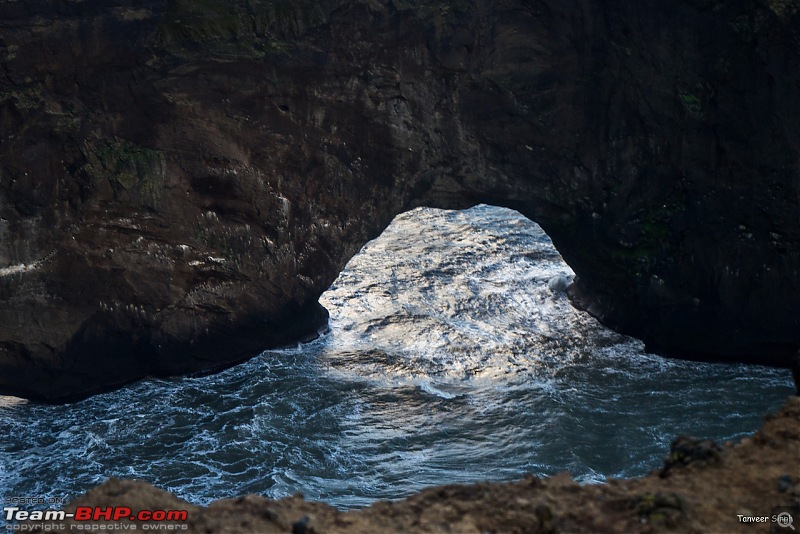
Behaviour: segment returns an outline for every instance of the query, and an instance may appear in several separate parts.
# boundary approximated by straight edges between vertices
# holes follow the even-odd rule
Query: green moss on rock
[[[8,102],[12,103],[17,109],[24,110],[32,110],[41,108],[44,104],[45,100],[42,94],[40,85],[28,87],[4,92],[0,93],[0,104]]]
[[[282,51],[289,45],[289,41],[305,33],[308,28],[321,24],[326,20],[326,10],[320,2],[314,1],[258,0],[246,2],[240,1],[231,2],[220,0],[173,0],[159,31],[159,42],[175,52],[189,53],[200,45],[205,53],[231,54],[248,57],[259,57],[271,51]]]
[[[100,166],[94,174],[99,177],[108,179],[117,200],[125,200],[138,204],[148,209],[157,209],[160,205],[165,184],[166,164],[164,154],[159,151],[139,146],[123,139],[116,139],[97,148],[94,153]]]
[[[800,4],[799,0],[769,0],[768,4],[771,10],[775,13],[782,19],[787,19],[795,15],[798,11]]]

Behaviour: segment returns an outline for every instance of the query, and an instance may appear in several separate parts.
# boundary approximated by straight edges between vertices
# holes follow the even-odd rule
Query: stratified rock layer
[[[198,507],[143,482],[112,479],[73,501],[65,509],[74,512],[77,507],[129,507],[135,514],[142,510],[186,510],[187,520],[174,522],[174,528],[189,532],[238,533],[298,532],[313,533],[388,533],[401,532],[456,533],[655,532],[703,533],[712,532],[783,532],[771,519],[781,513],[793,514],[795,526],[800,513],[800,397],[791,397],[780,412],[770,416],[757,434],[738,443],[716,447],[708,441],[696,441],[695,455],[685,455],[686,438],[679,439],[668,461],[670,467],[640,479],[611,480],[605,484],[577,485],[566,472],[550,478],[529,477],[519,482],[445,486],[427,489],[402,501],[376,503],[366,509],[342,512],[322,503],[307,502],[300,496],[275,501],[252,495],[212,502],[208,507]],[[769,518],[766,523],[742,523],[739,516]],[[133,523],[126,517],[119,526],[129,529]],[[76,521],[67,521],[62,526],[74,528]],[[43,531],[52,525],[38,523]]]
[[[326,314],[316,302],[349,258],[399,212],[421,205],[455,208],[482,202],[513,207],[541,224],[578,276],[574,299],[610,326],[644,339],[652,349],[679,356],[785,365],[800,341],[800,174],[800,19],[796,2],[717,1],[597,1],[409,2],[398,0],[221,1],[26,0],[0,6],[0,392],[51,401],[72,399],[146,376],[212,370],[246,358],[264,348],[303,339],[325,325]]]

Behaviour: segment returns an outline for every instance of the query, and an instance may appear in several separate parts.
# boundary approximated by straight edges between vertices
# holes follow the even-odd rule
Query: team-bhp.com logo
[[[162,530],[169,526],[169,530],[186,529],[186,524],[176,526],[175,522],[186,522],[188,518],[188,512],[184,510],[144,510],[134,511],[128,507],[77,507],[75,512],[68,513],[62,510],[44,510],[28,511],[12,506],[3,507],[3,514],[6,521],[14,521],[55,522],[70,519],[76,522],[96,522],[100,521],[119,522],[149,522],[138,525],[142,530]],[[70,530],[75,530],[71,527],[78,526],[77,530],[94,530],[91,524],[81,525],[83,524],[70,525]],[[136,523],[131,523],[129,530],[137,530]],[[66,530],[65,525],[59,525],[63,528],[57,528],[54,530]],[[13,528],[9,530],[25,530],[22,528]]]

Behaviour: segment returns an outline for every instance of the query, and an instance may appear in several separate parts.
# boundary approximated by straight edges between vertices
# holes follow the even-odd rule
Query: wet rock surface
[[[187,510],[187,521],[173,523],[186,526],[188,532],[240,533],[259,532],[337,532],[360,533],[385,532],[537,532],[753,532],[764,526],[740,522],[739,515],[767,517],[783,512],[800,514],[800,397],[790,397],[779,412],[768,417],[760,431],[751,438],[719,447],[716,462],[692,462],[674,467],[669,478],[662,478],[657,470],[647,477],[627,480],[613,479],[602,485],[578,485],[566,472],[550,478],[528,477],[517,482],[443,486],[428,489],[401,501],[376,503],[367,508],[343,512],[321,503],[308,502],[300,496],[274,501],[253,495],[217,501],[206,507],[197,507],[143,482],[112,479],[71,502],[65,509],[72,512],[79,506],[128,507],[134,510]]]
[[[512,207],[541,224],[578,276],[572,297],[609,326],[644,339],[653,350],[678,356],[787,365],[800,336],[798,143],[800,118],[798,43],[800,18],[793,2],[557,2],[249,1],[29,1],[0,5],[0,392],[46,401],[67,401],[146,376],[211,371],[253,355],[264,349],[315,335],[327,319],[317,300],[351,256],[398,213],[419,205],[458,208],[482,202]]]
[[[719,454],[720,448],[717,444],[710,440],[700,440],[686,436],[682,436],[675,439],[671,445],[669,456],[665,459],[663,467],[659,475],[663,478],[669,476],[670,472],[674,467],[688,465],[692,463],[714,463],[719,461]]]

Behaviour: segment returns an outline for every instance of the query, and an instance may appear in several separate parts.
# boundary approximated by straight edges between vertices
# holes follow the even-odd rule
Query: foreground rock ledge
[[[323,503],[307,502],[300,496],[275,501],[254,495],[217,501],[202,509],[144,482],[112,479],[75,500],[65,509],[72,512],[79,506],[124,506],[136,510],[188,510],[188,521],[174,524],[189,532],[219,533],[322,532],[372,533],[377,532],[456,532],[460,533],[509,532],[768,532],[769,525],[742,524],[738,516],[770,516],[786,510],[800,523],[800,397],[790,397],[780,411],[767,417],[761,429],[753,437],[719,448],[707,441],[673,451],[666,463],[672,466],[639,479],[613,480],[601,485],[578,485],[565,472],[550,478],[528,477],[518,482],[444,486],[431,488],[398,502],[379,502],[360,510],[341,512]],[[41,531],[53,526],[31,524]],[[130,520],[119,525],[131,526]]]

